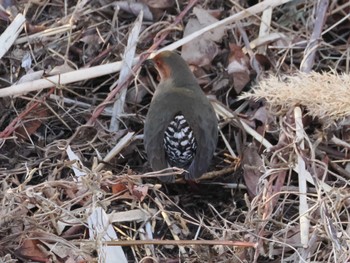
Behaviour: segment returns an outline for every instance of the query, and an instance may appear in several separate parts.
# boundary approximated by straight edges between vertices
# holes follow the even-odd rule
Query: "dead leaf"
[[[119,183],[113,184],[112,187],[112,192],[113,194],[117,194],[121,192],[126,190],[127,188],[125,184],[126,183],[121,182]]]
[[[18,84],[26,82],[33,81],[39,79],[43,76],[44,72],[44,70],[37,71],[33,71],[29,70],[26,74],[21,77],[17,83]]]
[[[230,74],[233,80],[234,86],[234,88],[237,94],[239,94],[250,80],[249,59],[243,52],[241,48],[241,47],[231,43],[230,46],[230,50],[229,63],[227,67],[228,74]]]
[[[269,112],[267,110],[265,106],[261,106],[263,107],[258,108],[255,112],[252,118],[252,119],[260,121],[263,124],[268,124],[269,121],[271,121],[272,116],[269,116]]]
[[[77,263],[78,262],[87,262],[87,260],[93,260],[88,255],[84,255],[84,257],[81,255],[77,255],[76,251],[72,250],[71,246],[70,248],[68,241],[67,244],[66,244],[58,242],[53,242],[55,243],[42,241],[42,243],[46,245],[50,250],[50,252],[55,254],[58,257],[65,260],[63,261],[66,263],[73,262]]]
[[[48,75],[56,75],[65,73],[70,72],[75,70],[71,67],[65,62],[65,63],[61,64],[63,65],[55,66],[49,73],[48,71]]]
[[[35,261],[41,262],[45,262],[47,257],[38,247],[37,245],[41,243],[37,240],[29,239],[25,239],[19,248],[15,251],[16,255],[20,256],[21,257]]]
[[[127,92],[126,98],[126,102],[133,104],[136,104],[141,103],[145,96],[149,94],[147,90],[144,86],[140,85],[136,88],[136,87],[129,88]],[[141,76],[140,79],[142,79]]]
[[[206,72],[200,67],[194,65],[190,65],[190,68],[193,73],[195,76],[198,82],[201,86],[205,86],[209,84],[211,80]]]
[[[48,116],[48,109],[43,105],[38,105],[35,109],[35,110],[30,112],[22,121],[22,126],[18,127],[15,131],[18,135],[24,139],[28,139],[28,136],[30,136],[36,132],[42,124],[42,120]]]
[[[213,82],[212,87],[212,92],[216,92],[224,89],[228,87],[230,83],[230,82],[228,78],[224,76],[220,76],[220,78],[218,78]]]
[[[146,20],[153,21],[153,16],[149,8],[146,4],[142,3],[133,2],[125,1],[118,1],[113,4],[118,8],[133,15],[138,16],[141,11],[143,11],[143,18]]]
[[[47,27],[43,25],[34,25],[30,23],[27,22],[26,25],[27,32],[30,34],[32,34],[36,33],[41,32],[47,29]]]
[[[86,44],[92,45],[91,44],[95,45],[96,43],[98,44],[102,43],[102,41],[100,37],[98,36],[96,31],[92,32],[88,32],[83,36],[80,38],[80,41]]]
[[[269,70],[271,67],[271,63],[267,56],[266,56],[262,54],[257,54],[256,53],[255,58],[260,65],[263,70]]]
[[[196,16],[200,24],[206,26],[218,22],[218,19],[213,16],[212,15],[210,10],[205,10],[200,8],[194,7],[193,12]],[[217,42],[221,40],[225,33],[225,28],[221,26],[222,27],[218,27],[213,30],[207,32],[205,37],[213,41]]]
[[[201,67],[210,64],[213,59],[218,53],[218,48],[216,42],[221,40],[224,35],[225,31],[225,27],[218,27],[204,34],[200,37],[194,39],[182,47],[182,57],[189,63]],[[197,18],[191,18],[188,22],[185,28],[184,33],[184,37],[203,28],[208,25],[215,23],[218,21],[215,17],[211,16],[210,13],[206,10],[195,7],[193,11]]]
[[[287,227],[287,228],[282,231],[284,231],[283,235],[283,239],[279,238],[276,239],[280,242],[284,242],[290,245],[290,247],[284,247],[282,248],[278,246],[271,246],[269,249],[269,255],[274,255],[272,256],[280,255],[285,252],[287,251],[291,251],[292,250],[292,246],[296,246],[300,245],[301,240],[300,239],[300,226],[298,225],[296,225],[292,227]]]
[[[143,4],[144,3],[151,8],[160,9],[166,9],[174,6],[175,2],[174,0],[142,0]]]
[[[259,134],[263,135],[268,131],[272,129],[273,131],[273,127],[272,127],[274,118],[271,112],[269,112],[266,108],[266,106],[261,106],[256,110],[250,120],[254,121],[256,130]]]
[[[0,20],[7,21],[5,22],[10,22],[9,16],[10,16],[8,13],[2,10],[0,10]]]
[[[263,173],[264,168],[262,159],[258,153],[256,146],[252,144],[250,144],[244,151],[243,155],[242,164],[244,171],[244,178],[248,191],[249,197],[254,198],[257,194],[257,189],[258,183],[260,178]]]
[[[134,186],[132,190],[133,194],[139,201],[143,201],[146,196],[147,196],[148,190],[148,186],[146,185],[140,185],[138,186]]]

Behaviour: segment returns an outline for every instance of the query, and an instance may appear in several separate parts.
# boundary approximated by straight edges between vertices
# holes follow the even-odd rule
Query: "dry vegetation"
[[[350,87],[349,72],[350,4],[347,0],[331,1],[266,1],[259,3],[253,0],[229,1],[171,0],[128,2],[107,0],[79,1],[0,1],[0,52],[0,262],[291,262],[350,262],[350,186],[348,182],[350,178]],[[172,171],[150,172],[142,143],[143,123],[157,79],[156,72],[141,66],[151,50],[179,49],[191,66],[204,90],[210,97],[220,120],[220,139],[210,171],[195,185],[189,185],[179,179],[176,184],[161,185],[155,177]]]

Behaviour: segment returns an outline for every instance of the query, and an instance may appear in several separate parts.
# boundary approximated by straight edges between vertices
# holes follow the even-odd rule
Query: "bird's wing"
[[[197,95],[197,98],[193,102],[193,107],[188,108],[189,112],[184,112],[185,119],[187,120],[194,133],[197,142],[197,146],[196,155],[188,170],[190,172],[185,175],[185,179],[192,180],[198,178],[207,171],[216,148],[218,136],[218,124],[216,115],[210,103],[203,93],[203,98],[201,95]],[[201,109],[199,110],[193,110],[195,109]]]
[[[150,107],[145,121],[144,132],[144,144],[146,149],[148,160],[153,170],[156,171],[164,169],[168,167],[168,165],[165,154],[164,145],[164,134],[167,127],[171,121],[174,116],[174,112],[173,111],[174,105],[168,105],[167,98],[162,95],[164,94],[160,94],[153,99]],[[173,182],[176,178],[173,176],[163,176],[158,178],[163,182],[168,183]]]

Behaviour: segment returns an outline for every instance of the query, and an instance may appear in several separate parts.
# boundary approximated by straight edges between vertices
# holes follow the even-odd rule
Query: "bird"
[[[162,51],[149,60],[159,73],[160,81],[156,88],[147,113],[144,126],[144,144],[148,160],[153,171],[158,171],[170,167],[178,167],[186,170],[183,175],[184,179],[188,181],[194,181],[207,171],[214,154],[216,148],[218,137],[218,121],[214,110],[210,102],[200,87],[195,77],[186,62],[180,55],[173,51]],[[165,183],[172,183],[176,180],[174,175],[160,176],[159,179]]]

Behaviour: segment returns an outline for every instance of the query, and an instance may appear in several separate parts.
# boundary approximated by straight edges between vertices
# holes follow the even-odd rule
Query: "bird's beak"
[[[150,54],[147,60],[145,60],[144,65],[147,67],[155,67],[155,64],[153,59],[157,54],[157,52],[154,52],[150,53]]]
[[[152,59],[148,58],[148,59],[143,62],[145,63],[143,63],[145,67],[150,68],[150,67],[154,67],[154,61]]]

